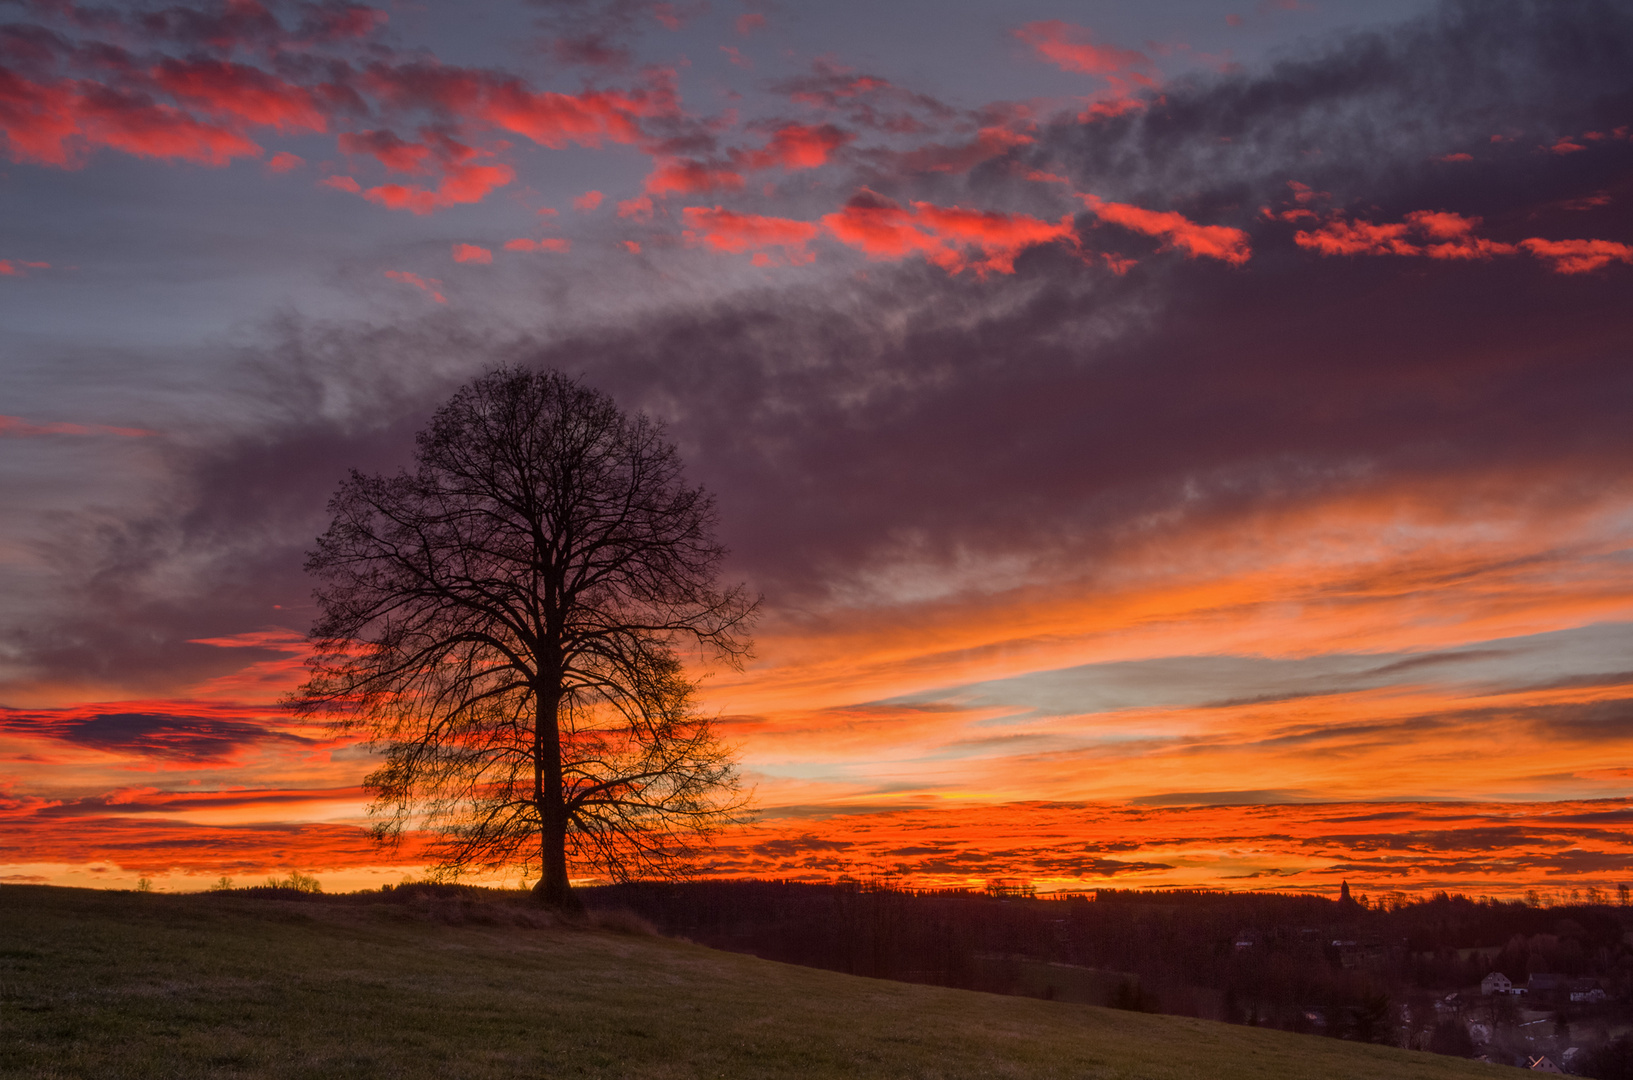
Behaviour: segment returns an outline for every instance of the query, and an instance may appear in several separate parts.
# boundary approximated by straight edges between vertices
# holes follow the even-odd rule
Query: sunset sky
[[[936,887],[1024,877],[1044,890],[1173,886],[1523,895],[1633,883],[1633,8],[1615,2],[1245,0],[794,3],[789,0],[405,0],[368,5],[315,0],[0,0],[0,882],[187,888],[299,870],[343,890],[416,873],[414,852],[380,853],[364,833],[371,752],[282,712],[279,698],[299,684],[313,605],[302,564],[346,470],[393,471],[410,462],[414,433],[455,386],[503,362],[557,367],[664,421],[694,480],[716,494],[730,579],[765,597],[755,656],[743,670],[702,670],[703,696],[757,790],[759,822],[722,837],[709,873],[820,879],[881,874]]]

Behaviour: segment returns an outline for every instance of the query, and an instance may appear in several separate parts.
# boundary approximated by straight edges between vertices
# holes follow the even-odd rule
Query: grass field
[[[0,1077],[947,1077],[1290,1078],[1490,1078],[1495,1067],[1442,1057],[1202,1021],[865,979],[768,962],[650,936],[550,925],[517,906],[428,899],[393,903],[362,897],[301,900],[227,893],[183,896],[0,886]]]

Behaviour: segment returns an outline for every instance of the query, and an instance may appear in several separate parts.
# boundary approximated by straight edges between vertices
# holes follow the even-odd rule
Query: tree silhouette
[[[352,473],[328,505],[334,518],[305,565],[320,581],[309,681],[289,701],[298,714],[327,717],[342,731],[364,734],[385,760],[368,778],[377,839],[393,844],[416,821],[430,831],[439,872],[516,867],[540,873],[534,896],[554,908],[577,908],[567,877],[569,859],[617,880],[677,873],[709,832],[740,816],[746,805],[729,751],[697,710],[678,647],[695,646],[706,656],[737,665],[750,649],[745,632],[756,607],[739,586],[722,590],[715,583],[721,557],[711,496],[685,484],[676,450],[646,415],[625,416],[608,397],[556,372],[500,368],[460,388],[418,436],[417,470],[392,477]]]

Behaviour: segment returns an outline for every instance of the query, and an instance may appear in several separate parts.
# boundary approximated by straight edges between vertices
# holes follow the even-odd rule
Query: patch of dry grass
[[[1490,1078],[1492,1067],[1440,1057],[1200,1021],[866,979],[761,961],[653,936],[623,915],[602,915],[599,927],[565,927],[521,905],[427,895],[402,904],[354,898],[285,899],[229,893],[174,897],[6,885],[0,889],[0,1075],[22,1077],[784,1077],[1026,1077],[1207,1078]]]

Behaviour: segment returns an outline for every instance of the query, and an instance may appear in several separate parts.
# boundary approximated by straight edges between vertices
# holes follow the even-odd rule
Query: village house
[[[1513,989],[1511,979],[1499,972],[1492,972],[1484,977],[1481,982],[1481,993],[1485,996],[1490,996],[1496,994],[1509,994]]]
[[[1605,1001],[1607,996],[1594,978],[1578,978],[1559,974],[1545,973],[1530,974],[1526,989],[1531,997],[1543,1002],[1560,1003],[1596,1003]]]

